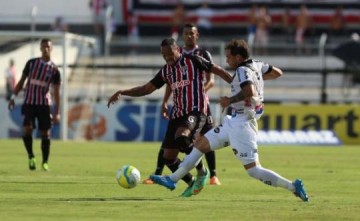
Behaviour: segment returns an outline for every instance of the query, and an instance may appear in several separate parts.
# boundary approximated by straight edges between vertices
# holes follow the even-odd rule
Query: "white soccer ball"
[[[129,165],[124,165],[118,170],[116,175],[116,179],[119,185],[124,188],[129,189],[133,188],[140,182],[141,178],[141,176],[139,170],[133,166]]]

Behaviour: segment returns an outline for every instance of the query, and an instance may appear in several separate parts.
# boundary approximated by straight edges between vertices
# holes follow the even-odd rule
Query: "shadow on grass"
[[[98,197],[85,197],[83,198],[66,198],[54,199],[55,201],[74,202],[95,202],[114,201],[162,201],[165,199],[159,198],[154,198],[136,197],[112,197],[108,198]]]

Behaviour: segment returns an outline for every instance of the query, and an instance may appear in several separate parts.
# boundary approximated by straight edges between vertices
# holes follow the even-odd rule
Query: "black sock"
[[[157,175],[161,175],[163,171],[165,164],[163,157],[164,150],[161,147],[158,153],[157,164],[156,169],[154,174]]]
[[[171,171],[174,172],[177,170],[181,162],[181,161],[178,157],[175,162],[166,164]],[[188,173],[181,179],[185,182],[190,185],[192,184],[193,180],[193,176],[189,173]]]
[[[22,137],[24,145],[26,149],[29,159],[33,158],[34,156],[32,144],[33,144],[33,139],[31,135],[25,135]]]
[[[210,170],[210,177],[216,176],[215,161],[215,153],[214,151],[210,151],[205,154],[205,156],[209,170]]]
[[[42,138],[41,143],[42,155],[43,159],[43,163],[47,163],[48,161],[49,156],[50,152],[50,139],[48,138]]]
[[[196,169],[199,170],[201,170],[203,168],[203,164],[201,160],[198,164],[197,166],[196,164]]]

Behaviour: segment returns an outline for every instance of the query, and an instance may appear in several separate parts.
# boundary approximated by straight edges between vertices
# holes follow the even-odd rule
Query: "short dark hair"
[[[171,38],[164,38],[166,39],[162,40],[161,45],[161,47],[168,46],[177,46],[177,44],[175,40],[176,39],[169,37]]]
[[[186,23],[183,28],[197,28],[197,26],[195,24],[191,23]]]
[[[40,44],[47,42],[53,42],[48,38],[42,38]]]
[[[248,59],[250,56],[250,51],[248,45],[245,40],[239,39],[237,40],[233,39],[227,44],[225,48],[226,50],[230,50],[231,55],[238,55],[242,56],[243,59]]]

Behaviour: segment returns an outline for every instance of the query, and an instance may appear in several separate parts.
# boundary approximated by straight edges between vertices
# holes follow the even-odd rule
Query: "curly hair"
[[[225,50],[229,50],[232,56],[233,55],[238,55],[242,56],[242,58],[246,60],[247,59],[250,57],[250,51],[248,45],[246,41],[241,39],[233,39],[226,45]]]

